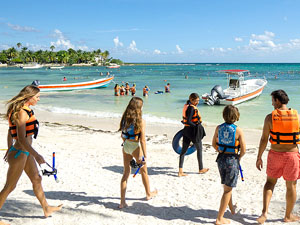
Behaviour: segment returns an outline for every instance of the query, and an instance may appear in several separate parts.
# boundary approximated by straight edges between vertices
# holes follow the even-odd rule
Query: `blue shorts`
[[[218,158],[217,162],[220,175],[221,179],[221,183],[226,185],[230,187],[236,187],[239,173],[239,164],[238,160],[236,156],[232,154],[223,154]]]

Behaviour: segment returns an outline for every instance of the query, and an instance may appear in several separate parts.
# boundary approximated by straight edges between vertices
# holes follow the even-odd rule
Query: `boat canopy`
[[[234,69],[230,70],[221,70],[216,72],[231,74],[238,74],[246,72],[249,72],[249,70]]]

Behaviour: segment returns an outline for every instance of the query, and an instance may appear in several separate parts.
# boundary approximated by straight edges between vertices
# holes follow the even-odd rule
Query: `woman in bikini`
[[[46,217],[50,216],[52,213],[61,209],[62,205],[56,207],[48,205],[41,183],[42,179],[39,174],[36,161],[39,165],[45,163],[44,158],[33,149],[32,145],[33,137],[36,138],[38,133],[38,123],[33,112],[30,108],[30,106],[35,106],[40,99],[40,91],[38,87],[33,85],[30,85],[23,88],[20,93],[7,102],[8,108],[6,116],[9,122],[9,127],[7,139],[8,149],[3,159],[8,162],[9,166],[7,174],[6,183],[0,194],[0,209],[1,209],[9,194],[14,190],[21,175],[24,170],[33,185],[33,190],[43,209],[44,215]]]
[[[121,181],[121,202],[118,208],[122,208],[127,207],[125,199],[126,188],[127,186],[127,181],[131,172],[130,163],[134,156],[137,163],[143,165],[140,169],[141,174],[143,183],[146,193],[146,199],[149,200],[157,194],[157,190],[151,192],[147,170],[147,156],[145,136],[145,122],[142,118],[142,114],[143,100],[138,97],[133,97],[130,101],[121,119],[119,131],[123,131],[122,132],[121,136],[124,142],[123,145],[123,158],[124,166],[123,175]]]

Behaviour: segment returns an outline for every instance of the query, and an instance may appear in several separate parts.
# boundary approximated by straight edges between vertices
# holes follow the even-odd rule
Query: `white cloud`
[[[38,32],[38,30],[32,27],[24,26],[16,25],[10,24],[12,23],[7,23],[8,27],[9,27],[14,30],[24,32]]]
[[[182,54],[183,52],[179,45],[176,45],[177,53]]]
[[[281,45],[276,45],[273,40],[275,36],[275,35],[273,32],[265,31],[264,34],[251,34],[251,37],[249,41],[249,45],[245,47],[245,48],[249,50],[253,50],[257,51],[257,50],[261,51],[265,51],[276,50],[281,49]]]
[[[256,40],[267,41],[272,39],[275,35],[273,32],[265,31],[264,34],[259,35],[255,34],[252,34],[251,37]]]
[[[128,48],[132,51],[136,52],[140,52],[140,51],[138,48],[137,50],[136,43],[133,39]]]
[[[161,54],[161,51],[157,49],[155,49],[153,53],[158,55]]]
[[[113,41],[115,45],[115,47],[120,47],[118,46],[123,47],[123,43],[119,41],[119,37],[117,35],[117,37],[113,39]]]
[[[238,37],[237,36],[234,40],[237,42],[242,42],[244,40],[242,38]]]
[[[58,39],[56,42],[53,42],[49,43],[57,48],[57,49],[61,49],[66,50],[70,48],[75,49],[75,47],[72,43],[71,45],[70,39],[69,41],[60,30],[56,29],[54,31],[54,35],[52,35]]]

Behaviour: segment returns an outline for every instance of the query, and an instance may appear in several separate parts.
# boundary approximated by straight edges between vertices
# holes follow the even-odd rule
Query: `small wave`
[[[98,111],[91,111],[74,109],[62,107],[41,106],[40,107],[39,105],[38,109],[44,111],[61,114],[70,114],[83,116],[101,118],[121,118],[122,114],[121,113],[117,113]],[[153,123],[173,124],[181,124],[181,122],[177,120],[169,118],[163,117],[159,117],[148,114],[144,114],[143,117],[146,121],[146,122]]]

